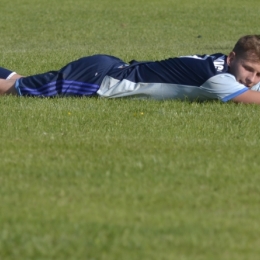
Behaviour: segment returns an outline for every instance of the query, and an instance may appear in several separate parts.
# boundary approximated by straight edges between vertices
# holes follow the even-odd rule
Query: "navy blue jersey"
[[[160,61],[148,62],[142,62],[132,61],[129,66],[124,68],[121,70],[116,69],[110,72],[108,75],[120,80],[124,79],[128,79],[134,82],[159,83],[172,83],[177,84],[197,86],[201,86],[205,81],[214,76],[220,73],[228,73],[228,67],[226,61],[226,56],[222,54],[218,53],[212,55],[192,56],[188,56],[176,58],[171,58],[164,60]]]
[[[228,73],[227,59],[226,55],[219,53],[211,55],[202,55],[186,56],[151,62],[140,62],[134,61],[124,68],[111,70],[104,79],[98,93],[100,96],[109,97],[150,97],[156,99],[177,99],[200,100],[219,99],[223,101],[227,101],[248,90],[248,88],[237,82],[234,76]]]

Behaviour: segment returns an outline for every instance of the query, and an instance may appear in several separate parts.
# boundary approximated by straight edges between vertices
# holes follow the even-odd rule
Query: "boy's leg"
[[[95,96],[99,88],[101,83],[107,72],[116,66],[118,67],[125,63],[119,59],[108,55],[92,55],[94,56],[84,57],[71,62],[66,65],[58,71],[53,71],[22,78],[17,81],[16,88],[19,95],[24,96],[39,96],[43,97],[64,96]]]
[[[22,77],[25,77],[16,73],[13,74],[9,76],[11,77],[8,77],[8,79],[18,79]]]
[[[7,95],[5,94],[17,95],[17,92],[15,88],[15,83],[16,79],[11,79],[7,80],[3,79],[0,79],[0,95]]]
[[[10,70],[2,67],[0,67],[0,79],[17,79],[21,77],[22,77],[22,76],[13,71]]]

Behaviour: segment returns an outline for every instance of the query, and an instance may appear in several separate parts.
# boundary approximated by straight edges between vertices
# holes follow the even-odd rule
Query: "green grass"
[[[194,103],[173,101],[130,100],[122,99],[111,100],[95,98],[55,98],[51,99],[6,97],[0,98],[0,259],[53,259],[132,260],[159,259],[202,260],[258,259],[260,254],[259,243],[260,166],[258,159],[260,142],[259,119],[260,107],[255,105],[223,104],[219,102]],[[154,60],[176,55],[219,52],[228,53],[237,39],[244,34],[259,33],[257,1],[165,1],[69,1],[56,1],[0,0],[0,36],[1,64],[25,75],[56,69],[73,59],[96,53],[105,53],[118,56],[126,60]]]

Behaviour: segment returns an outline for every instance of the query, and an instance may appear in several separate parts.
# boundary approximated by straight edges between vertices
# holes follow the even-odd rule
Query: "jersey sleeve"
[[[222,102],[226,102],[245,92],[249,90],[246,86],[237,82],[234,76],[228,73],[222,73],[224,74],[219,74],[212,77],[207,80],[200,88],[203,89],[206,96],[211,99],[218,99],[224,101]]]

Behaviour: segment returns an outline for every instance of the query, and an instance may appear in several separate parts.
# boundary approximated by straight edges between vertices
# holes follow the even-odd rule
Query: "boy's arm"
[[[239,95],[232,99],[232,101],[239,103],[248,103],[248,104],[252,103],[256,104],[260,104],[260,92],[255,91],[251,90],[249,90]]]

